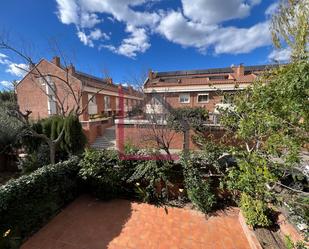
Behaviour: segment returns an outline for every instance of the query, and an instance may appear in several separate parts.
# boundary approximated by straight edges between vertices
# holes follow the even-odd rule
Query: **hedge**
[[[0,187],[0,230],[1,234],[9,229],[19,236],[22,239],[28,236],[39,229],[44,224],[64,206],[76,197],[78,193],[78,180],[77,176],[79,169],[77,156],[70,159],[70,160],[53,165],[48,165],[43,167],[28,175],[21,176],[20,178],[10,181],[6,184]]]

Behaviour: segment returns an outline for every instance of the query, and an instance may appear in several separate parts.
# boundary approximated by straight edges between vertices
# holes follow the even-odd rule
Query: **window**
[[[119,97],[117,97],[115,98],[116,104],[116,110],[120,109],[119,108]]]
[[[190,103],[190,94],[180,94],[179,97],[179,102],[182,103]]]
[[[207,103],[209,100],[209,94],[208,93],[204,93],[202,94],[198,94],[197,98],[198,96],[198,103]]]
[[[105,109],[110,109],[111,108],[110,97],[111,96],[104,96],[104,99]]]
[[[89,105],[96,105],[96,96],[93,94],[88,94],[88,97]]]
[[[55,96],[56,89],[55,85],[50,76],[48,76],[44,79],[48,82],[48,84],[43,84],[46,85],[46,93],[48,97],[48,114],[51,115],[57,114],[57,109],[56,94]],[[45,83],[46,83],[42,77],[41,80]]]
[[[56,100],[54,96],[49,95],[48,98],[48,113],[49,115],[53,115],[57,114],[57,104]]]
[[[88,94],[88,102],[89,100],[88,109],[88,114],[92,115],[93,114],[97,114],[96,96],[93,94]]]

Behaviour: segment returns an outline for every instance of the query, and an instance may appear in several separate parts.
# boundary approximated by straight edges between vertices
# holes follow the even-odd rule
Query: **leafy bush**
[[[150,202],[159,202],[168,199],[168,188],[171,183],[170,183],[169,179],[176,177],[172,170],[175,165],[169,162],[160,160],[120,160],[116,151],[103,151],[87,150],[84,155],[83,159],[80,163],[81,168],[79,175],[84,181],[86,187],[98,197],[103,199],[122,196],[137,197],[143,201]],[[127,152],[141,155],[144,153],[133,149]]]
[[[14,148],[18,147],[18,136],[21,130],[22,126],[21,122],[15,118],[10,116],[8,113],[11,109],[16,109],[17,103],[16,99],[16,95],[12,92],[1,92],[0,90],[0,154],[5,153],[11,152]]]
[[[45,166],[37,170],[31,174],[22,176],[18,179],[9,181],[8,183],[0,187],[0,234],[4,234],[9,229],[19,234],[20,238],[24,238],[38,229],[52,216],[62,207],[77,196],[78,191],[77,174],[79,170],[77,157],[74,157],[66,162]]]
[[[143,201],[150,202],[161,202],[169,200],[169,186],[173,185],[171,184],[172,173],[172,169],[174,165],[172,162],[161,160],[138,160],[134,168],[134,172],[133,173],[128,180],[128,182],[133,183],[140,184],[136,187],[136,191]]]
[[[98,197],[104,199],[115,197],[121,195],[128,195],[134,188],[128,189],[126,181],[134,168],[130,166],[130,161],[125,161],[128,163],[121,162],[116,151],[102,150],[104,151],[88,150],[84,153],[84,157],[79,164],[81,168],[79,174],[88,188],[92,192]]]
[[[272,194],[267,188],[267,184],[272,184],[277,181],[277,176],[278,172],[276,172],[277,166],[275,163],[267,161],[264,157],[255,152],[250,153],[243,153],[238,155],[237,165],[229,170],[226,179],[227,189],[237,192],[242,192],[253,197],[253,199],[257,199],[261,200],[268,201],[272,199]]]
[[[252,198],[251,196],[244,193],[242,193],[240,203],[240,207],[243,212],[247,224],[252,226],[255,227],[259,226],[260,227],[266,227],[271,226],[272,222],[270,218],[271,213],[271,209],[267,206],[267,203],[257,199]]]
[[[298,242],[294,243],[290,236],[286,235],[285,236],[285,244],[287,248],[288,249],[306,249],[307,247],[304,241],[296,241]]]
[[[194,167],[191,160],[184,160],[183,158],[182,162],[185,170],[184,174],[185,180],[185,185],[188,197],[194,205],[204,212],[208,212],[212,209],[216,202],[216,199],[211,187],[210,183],[211,183],[209,179],[207,179],[207,180],[202,177],[201,172],[197,169],[199,168]]]
[[[34,152],[27,154],[25,158],[21,159],[19,159],[19,166],[22,170],[23,173],[30,173],[41,167],[49,164],[50,162],[49,153],[49,149],[47,145],[43,144],[39,146],[36,152]]]

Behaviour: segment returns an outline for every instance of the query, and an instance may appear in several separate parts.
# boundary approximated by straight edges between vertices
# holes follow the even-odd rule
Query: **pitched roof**
[[[214,68],[198,70],[185,70],[179,71],[157,72],[149,72],[149,77],[145,81],[144,85],[147,89],[147,87],[160,87],[166,85],[170,86],[187,85],[222,84],[248,83],[252,83],[262,72],[280,66],[277,64],[271,64],[267,65],[263,65],[245,66],[242,65],[222,68]]]
[[[98,88],[102,88],[116,92],[118,91],[118,86],[121,84],[116,84],[112,83],[112,80],[108,78],[101,78],[79,71],[75,71],[74,76],[81,80],[85,85]],[[122,86],[122,89],[124,93],[130,95],[139,96],[142,94],[141,93],[133,88]]]
[[[196,75],[203,74],[217,74],[232,73],[234,72],[232,68],[233,67],[226,67],[224,68],[215,68],[196,70],[190,70],[172,71],[160,72],[156,72],[156,76],[158,77],[175,76]],[[245,73],[249,73],[259,71],[263,71],[279,66],[276,64],[271,64],[267,65],[259,65],[249,66],[245,66]]]

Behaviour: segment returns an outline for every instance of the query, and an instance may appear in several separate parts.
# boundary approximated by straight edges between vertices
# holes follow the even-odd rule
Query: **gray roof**
[[[107,82],[106,80],[92,75],[82,72],[76,70],[75,73],[80,76],[85,77],[90,79],[94,79],[95,80],[100,82],[98,83],[106,84]]]

